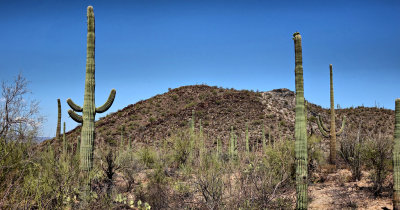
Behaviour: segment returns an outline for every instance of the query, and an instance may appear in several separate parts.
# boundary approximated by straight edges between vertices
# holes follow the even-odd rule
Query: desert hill
[[[226,89],[204,85],[193,85],[180,87],[142,101],[129,105],[123,109],[99,119],[96,123],[96,134],[95,143],[100,144],[107,142],[112,145],[118,143],[122,135],[124,139],[129,139],[134,143],[157,144],[161,140],[170,136],[175,132],[189,127],[189,123],[194,114],[196,130],[202,127],[203,131],[211,140],[208,145],[216,144],[216,140],[220,139],[224,145],[228,144],[232,127],[239,140],[244,138],[247,124],[250,136],[250,144],[254,148],[260,145],[264,128],[265,137],[269,142],[278,139],[294,139],[295,93],[287,89],[276,89],[265,92],[257,92],[245,90]],[[354,107],[342,109],[336,109],[337,118],[335,127],[340,127],[343,116],[348,117],[344,136],[348,133],[353,133],[357,131],[361,122],[361,135],[371,136],[378,133],[384,136],[392,136],[394,127],[394,111],[382,108]],[[329,110],[309,102],[307,104],[308,132],[320,135],[316,121],[316,114],[321,115],[327,127],[329,127]],[[81,127],[79,126],[67,133],[67,139],[76,143]]]

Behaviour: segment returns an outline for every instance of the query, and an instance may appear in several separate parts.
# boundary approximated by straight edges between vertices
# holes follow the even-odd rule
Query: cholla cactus
[[[68,111],[71,118],[77,122],[82,124],[80,150],[80,169],[84,172],[86,185],[82,188],[86,197],[90,191],[90,184],[89,173],[93,166],[93,157],[95,129],[95,113],[102,113],[108,110],[111,106],[114,100],[116,92],[115,89],[112,89],[108,99],[105,104],[99,107],[95,108],[95,22],[93,8],[94,7],[90,6],[87,9],[87,24],[88,28],[87,35],[87,46],[86,75],[85,86],[84,103],[83,108],[77,105],[70,99],[67,100],[68,105],[73,109]],[[80,116],[75,112],[82,112],[82,116]]]
[[[304,88],[303,77],[302,54],[301,37],[300,33],[297,32],[293,34],[295,47],[295,76],[296,96],[295,119],[295,145],[296,167],[296,190],[297,196],[296,209],[307,209],[308,202],[307,189],[307,183],[308,179],[307,174],[308,173],[307,168],[307,138],[304,108]]]
[[[331,164],[335,164],[336,162],[336,136],[340,135],[343,132],[346,118],[344,117],[342,121],[342,125],[339,131],[337,133],[336,130],[335,118],[334,99],[333,85],[332,70],[332,64],[330,64],[330,102],[331,120],[330,129],[327,128],[323,123],[320,116],[318,116],[317,121],[319,129],[323,136],[327,138],[330,138],[330,155],[329,160]]]
[[[393,172],[394,170],[393,177],[393,209],[396,210],[400,209],[400,99],[396,99],[395,104],[395,127],[394,136],[393,157]]]

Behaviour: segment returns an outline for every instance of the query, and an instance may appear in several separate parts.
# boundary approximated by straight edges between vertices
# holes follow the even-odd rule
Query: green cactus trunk
[[[332,68],[332,64],[330,64],[330,97],[331,117],[330,136],[331,136],[330,143],[330,160],[331,164],[335,164],[336,162],[336,127],[335,118],[334,99],[333,85]]]
[[[234,145],[233,150],[234,148],[234,155],[236,159],[238,156],[238,143],[237,138],[238,138],[236,134],[234,136]]]
[[[90,191],[90,182],[89,173],[93,166],[93,150],[94,136],[95,128],[94,130],[95,112],[95,56],[95,26],[93,8],[88,8],[87,15],[88,20],[87,43],[86,75],[84,100],[82,118],[83,116],[83,120],[81,132],[80,162],[80,169],[84,172],[85,178],[85,183],[84,190],[86,197]]]
[[[60,141],[61,125],[61,106],[60,99],[57,99],[58,105],[58,118],[57,122],[56,137],[56,141],[60,142],[58,141]]]
[[[234,132],[233,126],[231,126],[230,144],[229,147],[230,145],[229,149],[230,147],[230,152],[229,152],[232,159],[236,159],[238,154],[237,148],[238,149],[237,141],[237,137],[235,133]]]
[[[297,32],[293,34],[294,38],[295,50],[295,77],[296,97],[295,120],[295,145],[296,167],[296,190],[297,196],[296,209],[307,209],[308,202],[307,189],[307,180],[308,182],[307,173],[307,140],[305,119],[304,112],[304,99],[303,76],[302,56],[301,35]]]
[[[245,143],[246,149],[246,153],[249,154],[250,150],[249,141],[249,137],[248,124],[246,124],[246,131],[245,135],[246,145]]]
[[[326,137],[326,138],[330,138],[330,151],[329,162],[334,165],[336,164],[336,136],[340,135],[343,132],[346,118],[344,117],[342,121],[342,125],[340,130],[336,133],[336,124],[334,104],[334,96],[333,83],[333,79],[332,64],[330,64],[330,110],[331,114],[330,129],[326,128],[323,123],[319,115],[317,121],[320,132],[321,130],[322,135]]]
[[[265,128],[263,125],[262,130],[262,146],[263,152],[265,155],[266,149],[266,141],[265,132]]]
[[[124,134],[125,128],[123,125],[121,128],[120,144],[120,151],[123,151],[124,149],[125,144],[124,141]]]
[[[233,126],[231,126],[230,140],[229,149],[229,153],[231,158],[233,158],[234,152],[234,137],[233,130]]]
[[[66,133],[65,129],[66,131],[66,125],[64,121],[63,126],[63,154],[65,158],[67,154],[67,145],[65,131]]]
[[[80,142],[80,136],[78,136],[77,139],[77,146],[75,151],[75,155],[79,158],[80,144],[81,140]]]
[[[394,169],[393,176],[393,209],[396,210],[400,209],[400,99],[396,99],[395,104],[395,127],[394,136],[393,157],[393,171]]]
[[[72,119],[79,123],[82,123],[80,146],[80,168],[84,176],[85,184],[83,188],[84,199],[87,199],[90,191],[90,181],[89,174],[93,166],[93,156],[95,132],[95,113],[102,113],[108,110],[112,104],[114,100],[116,92],[113,88],[105,104],[97,108],[95,106],[95,22],[93,8],[94,7],[90,6],[87,9],[87,24],[88,28],[87,33],[87,49],[86,72],[84,103],[83,108],[77,105],[70,99],[66,101],[73,110],[69,110],[68,112]],[[76,112],[82,112],[82,117],[75,113]]]

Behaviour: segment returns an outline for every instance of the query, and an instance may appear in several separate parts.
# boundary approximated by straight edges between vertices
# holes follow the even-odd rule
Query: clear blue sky
[[[96,106],[103,105],[112,87],[118,90],[115,101],[108,113],[98,114],[97,118],[116,111],[136,102],[184,85],[205,84],[238,89],[249,89],[265,91],[277,88],[288,88],[294,91],[294,44],[291,35],[298,30],[303,36],[303,61],[306,99],[324,107],[329,107],[329,63],[334,66],[335,103],[344,107],[364,105],[373,107],[376,101],[381,106],[394,109],[394,99],[400,97],[400,21],[400,1],[244,1],[182,1],[53,1],[37,0],[33,1],[1,0],[0,5],[0,80],[10,80],[20,72],[31,82],[29,87],[33,92],[32,96],[40,101],[42,114],[48,118],[43,127],[43,136],[55,136],[57,112],[57,97],[62,100],[62,121],[66,121],[68,130],[78,125],[68,117],[66,99],[71,98],[78,104],[83,104],[86,54],[86,7],[93,4],[96,21]]]

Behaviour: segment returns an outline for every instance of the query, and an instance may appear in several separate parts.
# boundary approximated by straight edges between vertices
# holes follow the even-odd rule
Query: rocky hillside
[[[261,142],[263,128],[267,140],[274,141],[278,139],[294,139],[295,93],[287,89],[277,89],[266,92],[256,92],[245,90],[226,89],[204,85],[194,85],[181,87],[128,106],[123,109],[99,119],[96,123],[96,143],[101,144],[107,142],[111,144],[116,144],[122,136],[136,143],[155,144],[161,140],[167,138],[182,129],[187,129],[192,116],[192,109],[194,114],[196,129],[200,128],[200,122],[204,132],[210,140],[207,146],[212,146],[218,138],[227,146],[232,127],[239,140],[243,141],[247,124],[250,135],[250,142],[254,146]],[[389,136],[393,135],[394,121],[394,111],[380,108],[357,107],[357,108],[337,109],[337,128],[341,125],[342,116],[347,115],[347,123],[346,132],[356,132],[361,122],[362,134],[368,136],[379,133]],[[307,107],[308,119],[308,131],[320,135],[316,122],[316,115],[320,113],[329,128],[329,110],[309,102]],[[75,142],[80,132],[81,127],[79,126],[67,134],[67,138]]]

